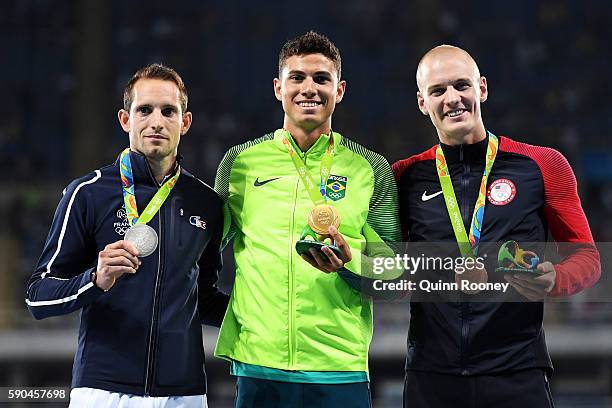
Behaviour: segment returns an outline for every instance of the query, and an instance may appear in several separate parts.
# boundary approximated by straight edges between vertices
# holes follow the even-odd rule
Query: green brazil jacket
[[[319,179],[321,160],[329,143],[330,135],[322,135],[307,152],[302,153],[287,130],[279,129],[273,133],[231,148],[220,163],[214,187],[226,204],[227,216],[225,243],[234,238],[236,275],[230,303],[220,330],[215,356],[245,363],[286,370],[323,371],[368,371],[367,353],[372,336],[372,301],[355,290],[337,273],[323,273],[305,262],[294,249],[307,222],[308,215],[314,206],[282,141],[286,136],[315,179]],[[329,204],[336,206],[341,216],[340,231],[352,249],[353,260],[344,266],[357,276],[361,274],[362,243],[399,241],[401,236],[399,222],[396,184],[389,164],[383,157],[332,131],[334,150],[331,173],[325,185]]]

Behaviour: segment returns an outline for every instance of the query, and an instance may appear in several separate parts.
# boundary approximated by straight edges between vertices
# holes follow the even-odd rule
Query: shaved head
[[[423,79],[427,74],[441,59],[446,58],[461,59],[469,65],[473,71],[473,78],[476,79],[480,77],[480,73],[477,65],[475,61],[469,53],[461,48],[449,45],[440,45],[429,50],[421,59],[418,65],[416,76],[417,85],[420,91],[423,92]]]
[[[480,104],[486,101],[488,96],[488,90],[486,78],[481,76],[477,65],[473,58],[463,49],[448,45],[440,45],[427,52],[420,61],[417,70],[416,78],[418,87],[417,96],[417,101],[420,111],[425,115],[429,116],[437,132],[441,142],[452,145],[467,143],[474,143],[486,138],[486,132],[482,121]]]

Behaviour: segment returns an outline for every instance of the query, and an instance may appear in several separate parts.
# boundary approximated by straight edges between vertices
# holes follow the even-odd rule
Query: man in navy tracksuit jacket
[[[517,297],[522,296],[525,302],[516,303],[470,302],[470,294],[461,293],[460,302],[412,302],[404,396],[404,406],[409,408],[464,407],[553,407],[547,377],[552,371],[552,364],[547,351],[542,327],[543,311],[542,299],[546,296],[568,296],[594,284],[600,276],[599,256],[577,193],[576,179],[566,159],[555,150],[517,142],[500,136],[498,151],[487,184],[485,209],[481,237],[482,244],[515,240],[519,242],[546,242],[549,230],[559,246],[559,253],[563,258],[560,263],[542,262],[537,266],[542,276],[533,278],[523,275],[495,275],[493,262],[487,262],[485,270],[477,270],[465,279],[477,281],[507,281]],[[479,105],[487,99],[487,80],[479,74],[477,65],[468,53],[456,47],[440,46],[428,52],[421,61],[417,72],[419,110],[431,119],[436,129],[465,227],[470,226],[486,162],[487,147],[493,136],[485,130]],[[411,242],[457,242],[450,220],[438,172],[435,146],[425,152],[395,163],[393,167],[398,182],[401,218],[405,239]]]
[[[36,319],[65,314],[81,309],[81,322],[73,370],[71,406],[150,406],[171,406],[206,407],[206,384],[201,324],[220,326],[229,298],[215,287],[221,265],[220,244],[223,228],[222,202],[213,190],[181,167],[177,151],[180,136],[186,133],[191,123],[191,113],[187,112],[187,96],[183,82],[176,72],[156,63],[137,72],[127,85],[124,97],[124,108],[118,113],[121,124],[130,137],[130,157],[138,213],[142,212],[163,183],[180,171],[177,181],[159,210],[147,224],[155,230],[159,239],[157,249],[150,255],[138,258],[138,250],[123,238],[128,226],[118,159],[115,163],[73,181],[66,189],[58,207],[39,263],[28,285],[26,303]]]

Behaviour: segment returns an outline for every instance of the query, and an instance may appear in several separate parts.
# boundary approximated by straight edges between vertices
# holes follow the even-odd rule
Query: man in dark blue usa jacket
[[[398,183],[401,219],[405,239],[411,242],[443,242],[466,243],[473,248],[478,235],[481,244],[514,240],[521,243],[547,242],[549,232],[558,244],[561,261],[555,264],[548,261],[537,264],[541,276],[535,278],[522,274],[500,274],[488,260],[483,268],[458,275],[453,271],[441,276],[451,282],[458,280],[479,283],[506,281],[510,285],[512,294],[525,300],[513,303],[471,301],[472,293],[460,293],[459,302],[412,302],[406,368],[404,406],[410,408],[461,408],[482,407],[511,408],[548,408],[553,406],[547,377],[552,371],[552,363],[548,354],[542,324],[544,308],[542,300],[547,296],[569,296],[593,285],[601,275],[600,259],[578,196],[576,179],[566,159],[554,149],[520,143],[503,136],[498,138],[484,127],[480,106],[488,97],[487,82],[470,55],[464,50],[449,46],[439,46],[429,51],[422,59],[417,70],[418,100],[419,109],[432,120],[440,143],[425,152],[395,163],[393,167]],[[469,242],[466,231],[473,231]]]
[[[156,63],[137,71],[124,90],[124,107],[118,114],[121,126],[129,134],[130,146],[115,163],[73,181],[66,189],[58,207],[41,257],[28,285],[26,303],[36,319],[65,314],[81,309],[81,320],[77,348],[73,368],[71,407],[122,406],[206,407],[206,384],[201,324],[220,326],[229,298],[215,287],[221,265],[220,244],[223,228],[222,202],[213,190],[181,167],[177,150],[180,139],[189,129],[193,117],[187,110],[187,94],[182,79],[174,70]],[[124,240],[125,232],[137,221],[151,234],[140,238],[151,244],[157,238],[158,244],[151,254],[139,253],[139,242]]]

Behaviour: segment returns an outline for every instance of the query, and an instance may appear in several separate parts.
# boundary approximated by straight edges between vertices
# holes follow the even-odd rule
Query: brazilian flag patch
[[[334,175],[330,175],[327,181],[326,188],[326,195],[329,199],[333,201],[337,201],[345,197],[346,191],[347,181],[347,177]]]

